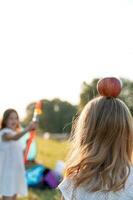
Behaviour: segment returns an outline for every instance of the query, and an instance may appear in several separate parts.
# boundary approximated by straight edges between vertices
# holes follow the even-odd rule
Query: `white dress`
[[[19,141],[20,140],[12,141],[14,140],[8,141],[3,141],[2,139],[2,135],[5,133],[13,135],[17,133],[11,130],[12,129],[5,128],[0,131],[0,195],[5,196],[12,196],[15,194],[19,194],[20,196],[24,196],[28,193],[26,181],[25,171],[23,157],[23,152],[22,147]]]
[[[79,187],[75,189],[74,188],[73,182],[69,179],[64,179],[60,185],[58,187],[62,193],[63,196],[65,200],[133,200],[133,168],[131,168],[131,172],[126,183],[125,187],[126,188],[122,190],[117,192],[106,192],[108,193],[100,192],[90,192],[84,187]]]

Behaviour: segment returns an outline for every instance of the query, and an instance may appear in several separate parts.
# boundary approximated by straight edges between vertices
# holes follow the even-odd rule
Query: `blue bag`
[[[44,175],[43,175],[46,168],[42,165],[37,165],[31,168],[26,170],[26,175],[27,185],[30,187],[35,187],[39,186],[42,182]]]

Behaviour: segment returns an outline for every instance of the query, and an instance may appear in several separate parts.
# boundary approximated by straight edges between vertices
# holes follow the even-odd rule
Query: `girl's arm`
[[[61,200],[65,200],[63,196],[61,196]]]
[[[17,140],[21,138],[23,136],[29,131],[34,130],[32,129],[36,129],[37,123],[35,122],[31,122],[23,131],[17,134],[13,135],[11,135],[5,132],[5,134],[3,134],[2,139],[4,141]]]

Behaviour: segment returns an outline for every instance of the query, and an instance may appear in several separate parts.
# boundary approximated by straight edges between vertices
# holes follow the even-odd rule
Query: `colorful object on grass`
[[[36,131],[34,130],[33,129],[30,133],[30,136],[28,140],[27,139],[27,143],[24,156],[24,162],[26,163],[27,162],[28,154],[30,147],[31,144],[36,135]],[[32,120],[36,122],[40,121],[39,120],[39,116],[42,112],[42,101],[38,101],[35,105],[34,114],[33,115],[33,119]]]
[[[26,179],[28,187],[42,189],[49,188],[53,189],[57,187],[59,185],[60,181],[58,180],[54,171],[40,164],[38,164],[34,166],[29,169],[26,170]]]

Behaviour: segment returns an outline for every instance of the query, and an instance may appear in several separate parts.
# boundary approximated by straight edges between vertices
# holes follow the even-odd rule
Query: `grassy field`
[[[37,159],[36,157],[37,162],[38,162],[49,168],[54,169],[54,168],[56,164],[57,160],[64,160],[67,154],[69,146],[67,141],[66,141],[46,140],[40,137],[37,137]],[[24,198],[20,198],[20,200],[60,200],[60,192],[57,190],[36,190],[38,189],[32,190],[30,188],[28,197]]]

